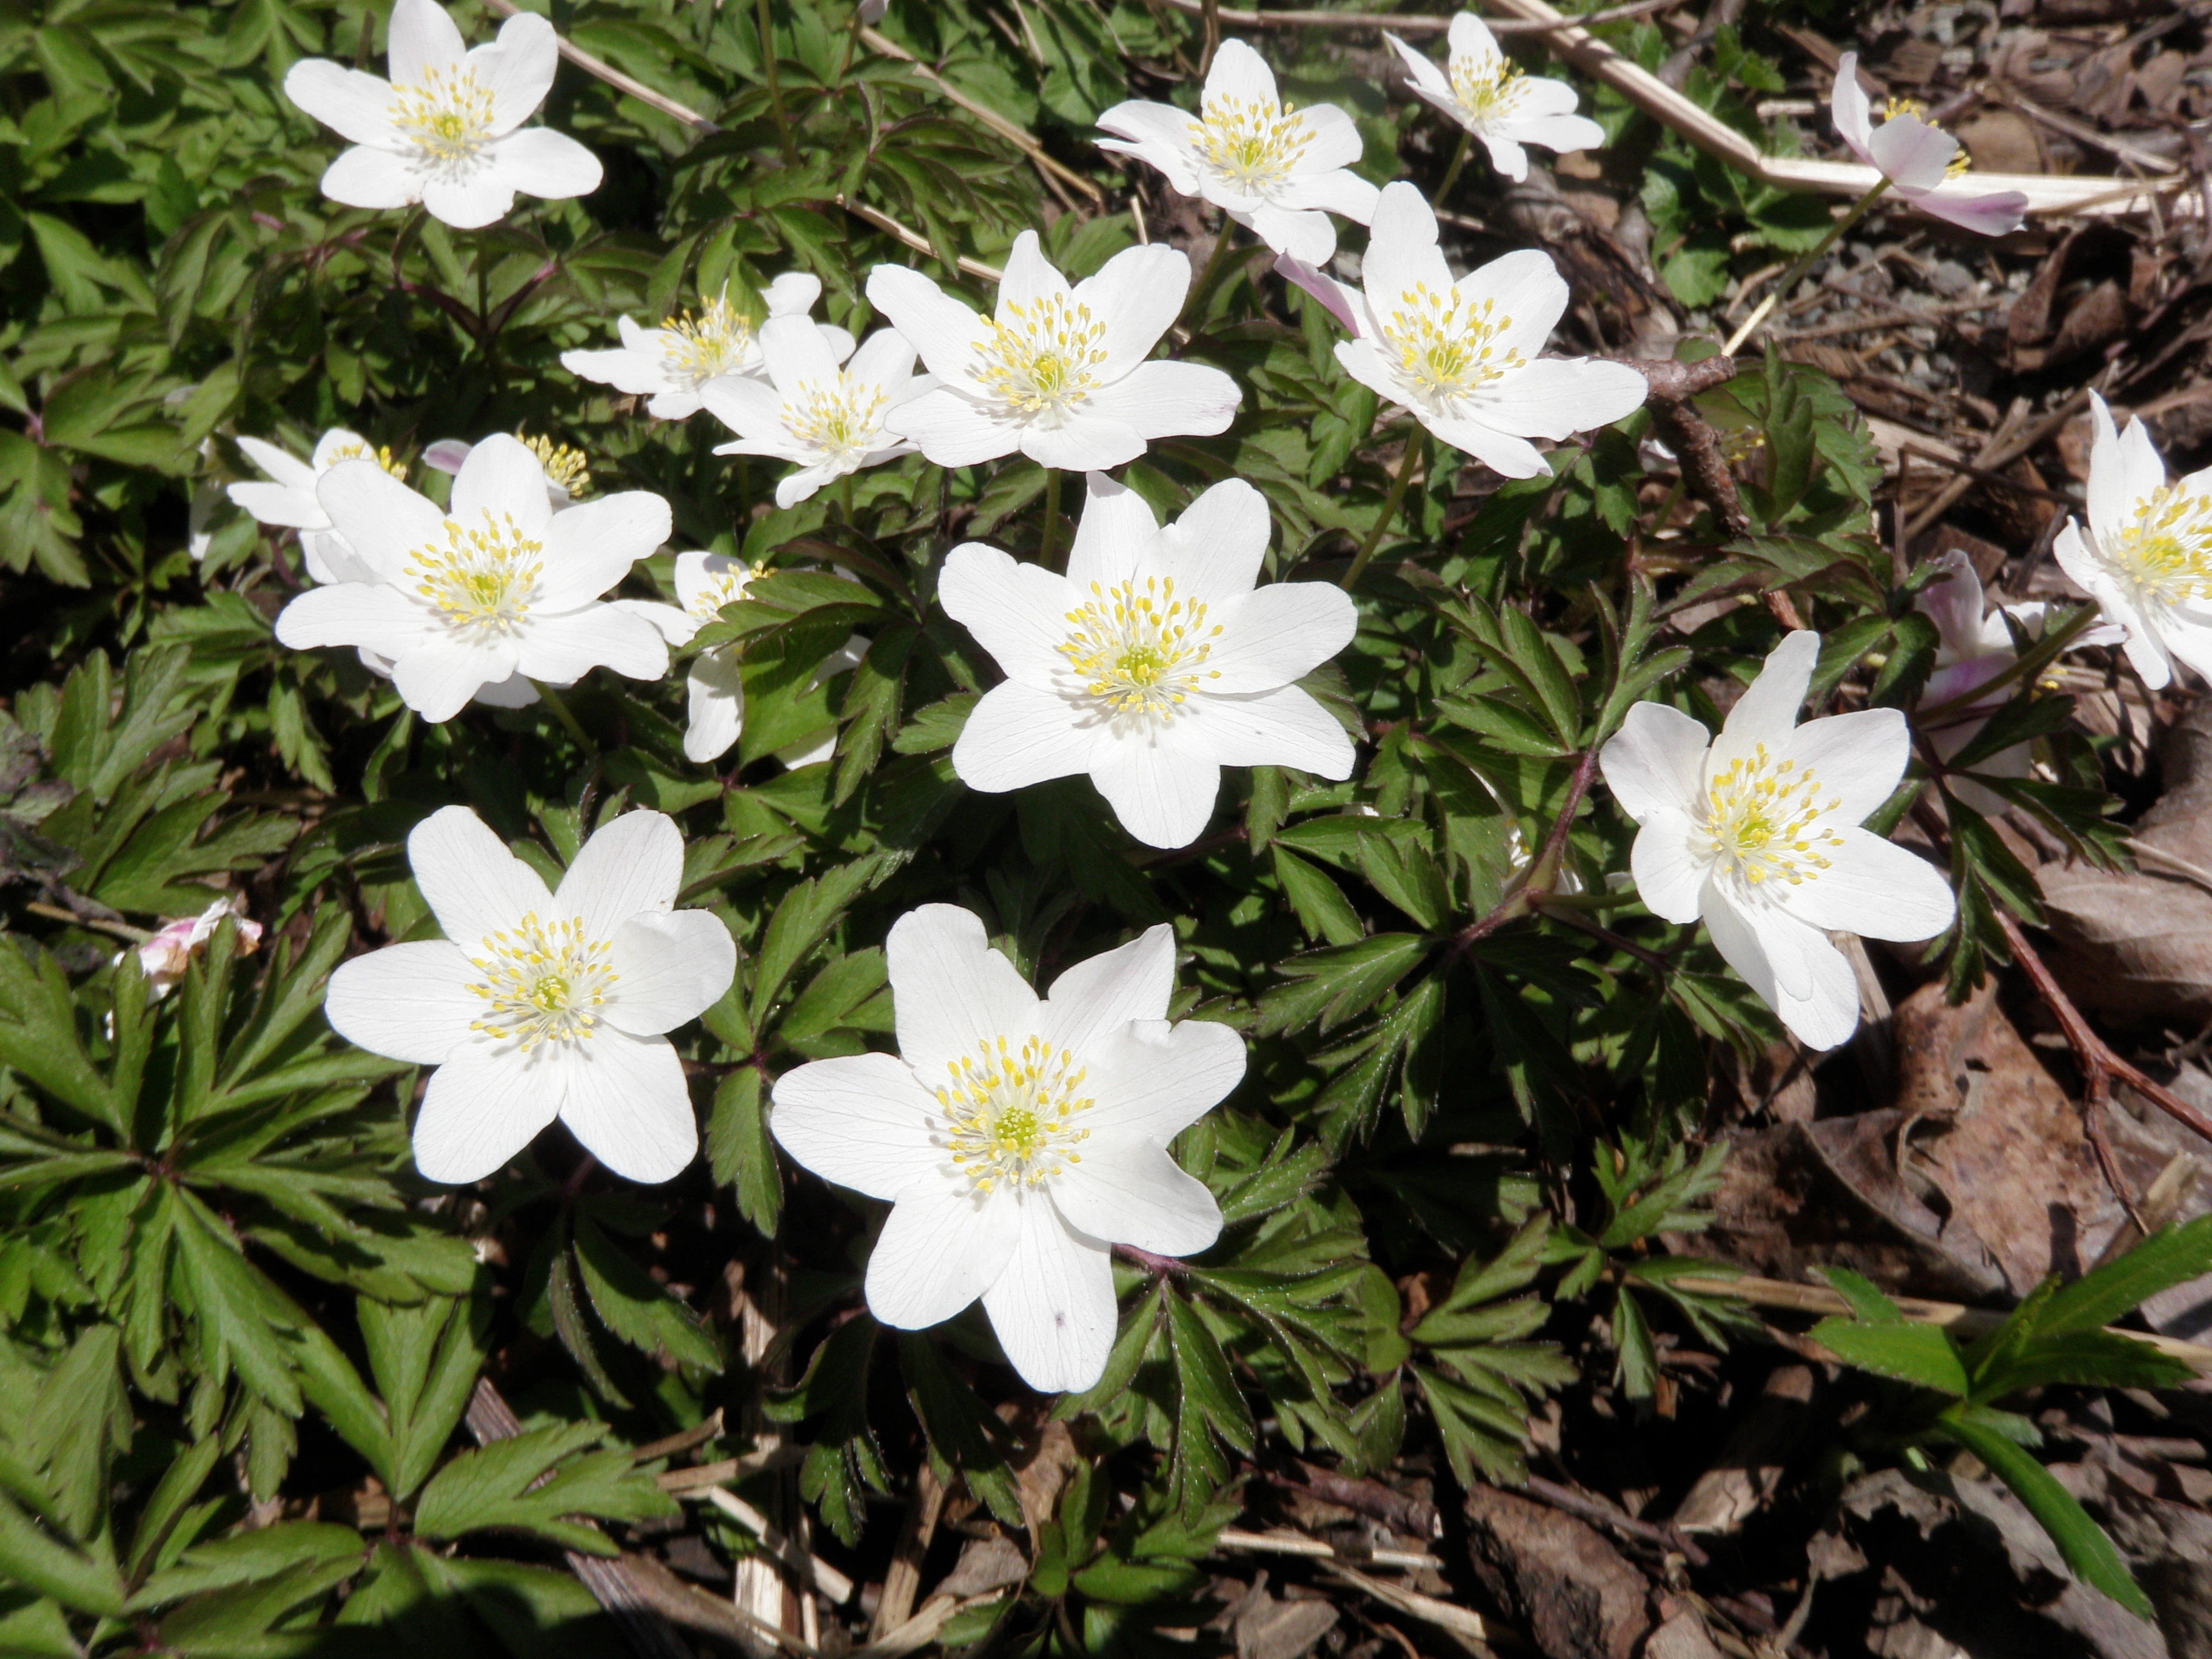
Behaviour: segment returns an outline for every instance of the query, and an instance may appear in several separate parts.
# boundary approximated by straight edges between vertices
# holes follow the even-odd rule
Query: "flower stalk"
[[[1723,344],[1722,355],[1732,357],[1804,276],[1873,205],[1890,188],[1892,180],[1884,176],[1851,206],[1850,210],[1832,225],[1827,233],[1771,284],[1765,297]]]

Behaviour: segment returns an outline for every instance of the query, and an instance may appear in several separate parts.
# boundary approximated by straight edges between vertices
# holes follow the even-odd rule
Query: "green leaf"
[[[1964,1398],[1971,1387],[1966,1368],[1950,1337],[1937,1327],[1908,1323],[1870,1325],[1838,1318],[1826,1318],[1816,1324],[1809,1334],[1812,1340],[1830,1349],[1848,1364],[1923,1388]]]
[[[2089,1331],[2117,1322],[2154,1295],[2212,1271],[2212,1215],[2161,1230],[2108,1262],[2057,1290],[2043,1306],[2034,1328],[2039,1334]]]
[[[1164,1298],[1177,1391],[1170,1491],[1177,1509],[1187,1515],[1211,1503],[1229,1476],[1228,1447],[1249,1453],[1255,1446],[1255,1426],[1219,1345],[1194,1306],[1171,1293]]]
[[[706,1139],[708,1162],[716,1184],[733,1186],[740,1213],[764,1237],[775,1237],[784,1197],[779,1158],[768,1130],[762,1074],[748,1064],[732,1072],[718,1085],[710,1112]]]
[[[576,1257],[581,1278],[595,1312],[613,1335],[664,1363],[694,1365],[710,1372],[720,1372],[724,1364],[719,1343],[695,1313],[667,1291],[607,1237],[586,1209],[579,1208],[574,1222]]]
[[[571,1517],[636,1522],[677,1513],[677,1505],[621,1451],[583,1452],[605,1434],[605,1425],[584,1421],[534,1429],[459,1455],[444,1466],[425,1487],[416,1508],[416,1529],[422,1537],[446,1540],[492,1528],[520,1530],[584,1553],[611,1557],[619,1550],[606,1534]]]

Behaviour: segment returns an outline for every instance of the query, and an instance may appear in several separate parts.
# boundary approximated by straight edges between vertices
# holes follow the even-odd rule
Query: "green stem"
[[[1382,507],[1340,585],[1348,591],[1354,587],[1378,547],[1385,532],[1395,518],[1425,447],[1425,431],[1417,425],[1407,439],[1405,452]]]
[[[848,24],[835,80],[842,84],[850,68],[863,27],[860,1],[855,0]]]
[[[2083,604],[2056,629],[2046,633],[2035,647],[2018,656],[1999,673],[1942,702],[1913,710],[1913,721],[1925,730],[1941,728],[1951,716],[1964,715],[1969,708],[1987,700],[1992,692],[2015,682],[2029,672],[2038,672],[2063,653],[2102,614],[2096,603]]]
[[[781,99],[773,33],[770,0],[757,0],[757,15],[764,82],[787,163],[796,167],[799,158],[793,131]]]
[[[1234,222],[1224,216],[1213,249],[1188,295],[1183,314],[1194,322],[1203,316],[1207,298],[1218,280],[1231,252]]]
[[[845,524],[851,528],[854,524],[854,475],[848,471],[841,478],[839,489],[841,506]]]
[[[580,724],[562,698],[552,687],[533,679],[531,683],[557,720],[587,754],[597,754],[598,747]]]
[[[1891,181],[1885,176],[1857,201],[1843,218],[1835,222],[1824,237],[1771,284],[1767,295],[1723,347],[1723,355],[1732,356],[1804,276],[1889,188]]]
[[[1058,468],[1048,468],[1045,485],[1043,525],[1041,533],[1037,558],[1040,566],[1046,570],[1057,570],[1054,544],[1056,541],[1063,474]]]
[[[1471,130],[1463,128],[1457,147],[1433,198],[1437,204],[1443,204],[1469,155],[1474,136]]]

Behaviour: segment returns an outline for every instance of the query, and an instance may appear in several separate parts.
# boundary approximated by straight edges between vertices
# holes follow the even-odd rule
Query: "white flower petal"
[[[329,522],[381,581],[400,581],[415,549],[445,545],[445,516],[440,508],[370,460],[341,461],[321,477],[316,486],[317,498]]]
[[[1043,1194],[1031,1193],[1019,1205],[1020,1231],[1011,1255],[982,1299],[995,1334],[1012,1365],[1030,1386],[1042,1391],[1075,1391],[1090,1388],[1103,1372],[1117,1322],[1110,1259],[1102,1243],[1080,1237],[1069,1228]]]
[[[1164,922],[1146,930],[1138,939],[1069,967],[1053,982],[1044,1004],[1042,1035],[1047,1048],[1087,1054],[1094,1042],[1130,1021],[1165,1021],[1174,989],[1176,945],[1172,927]]]
[[[903,403],[885,413],[886,429],[913,442],[930,461],[945,467],[971,466],[1014,453],[1021,446],[1023,428],[1012,422],[997,420],[975,402],[948,387],[939,387]]]
[[[925,1083],[1003,1037],[1013,1048],[1038,1030],[1040,1004],[1034,992],[1004,955],[990,948],[981,921],[972,912],[948,904],[926,904],[904,915],[890,928],[884,945],[900,1053]]]
[[[1302,688],[1291,684],[1265,692],[1237,696],[1195,696],[1187,705],[1194,729],[1190,740],[1203,745],[1218,764],[1233,766],[1283,765],[1337,781],[1350,777],[1357,755],[1352,740],[1333,715]]]
[[[539,107],[551,89],[558,64],[558,41],[556,31],[547,18],[524,11],[510,17],[501,25],[494,44],[469,53],[469,64],[494,100],[490,131],[496,136],[511,132]]]
[[[623,923],[641,914],[666,914],[672,910],[682,880],[683,839],[672,817],[654,811],[631,811],[600,826],[585,843],[561,881],[554,899],[562,914],[580,919],[588,940],[611,940]]]
[[[1319,266],[1333,258],[1336,246],[1336,229],[1326,212],[1264,203],[1233,216],[1251,228],[1271,250],[1309,264]]]
[[[1539,143],[1562,155],[1601,148],[1604,140],[1603,128],[1589,118],[1570,112],[1527,116],[1515,124],[1515,135],[1522,143]],[[1577,97],[1571,88],[1565,88],[1568,111],[1571,111]],[[1536,82],[1532,86],[1540,87],[1561,84],[1557,82]]]
[[[605,666],[631,679],[657,680],[665,676],[668,666],[667,646],[659,629],[644,617],[607,604],[594,604],[562,615],[535,618],[520,635],[516,664],[528,678],[559,685],[575,683],[594,666]]]
[[[1197,363],[1153,359],[1138,364],[1122,379],[1092,393],[1082,407],[1085,414],[1135,433],[1144,441],[1177,435],[1214,435],[1229,428],[1243,395],[1235,380],[1221,370]],[[1069,471],[1120,465],[1120,461],[1069,462]],[[1033,439],[1024,439],[1024,449],[1034,455]]]
[[[421,199],[423,178],[406,159],[386,150],[358,145],[342,152],[325,170],[319,185],[325,196],[344,205],[373,210],[391,210],[406,206]]]
[[[1856,82],[1856,52],[1844,53],[1838,64],[1832,94],[1831,113],[1839,136],[1860,160],[1872,165],[1869,145],[1872,132],[1871,111],[1866,93]]]
[[[599,187],[604,178],[603,167],[594,153],[569,136],[543,126],[521,128],[494,142],[486,152],[500,187],[549,200],[567,199],[589,194]]]
[[[1263,692],[1292,684],[1337,654],[1351,642],[1358,629],[1358,610],[1348,594],[1334,584],[1318,582],[1276,583],[1254,590],[1219,612],[1223,635],[1204,665],[1212,675],[1203,684],[1208,696],[1228,696]]]
[[[225,492],[231,501],[264,526],[324,528],[329,522],[313,491],[285,483],[249,482],[228,483]]]
[[[449,227],[463,229],[482,228],[497,222],[511,209],[518,185],[504,170],[490,163],[488,151],[483,163],[462,176],[428,173],[420,174],[420,199],[431,216]]]
[[[1065,672],[1067,658],[1060,649],[1070,635],[1067,613],[1080,602],[1079,592],[1066,578],[1036,565],[1020,563],[1000,550],[972,541],[955,548],[946,558],[939,580],[939,599],[947,615],[962,623],[1008,676],[1033,685],[1049,685]]]
[[[1066,1221],[1083,1234],[1179,1258],[1200,1253],[1217,1241],[1223,1224],[1218,1206],[1206,1186],[1182,1170],[1159,1145],[1139,1139],[1092,1139],[1051,1183],[1051,1200]]]
[[[1600,753],[1601,773],[1627,814],[1641,823],[1664,811],[1687,817],[1697,811],[1704,757],[1711,736],[1700,721],[1668,705],[1641,701],[1628,709],[1616,734]]]
[[[1370,301],[1382,315],[1389,316],[1400,295],[1422,285],[1440,296],[1454,285],[1449,269],[1437,245],[1437,226],[1432,208],[1419,189],[1408,181],[1398,180],[1383,187],[1370,223],[1370,237],[1362,263],[1362,283]]]
[[[1105,328],[1099,345],[1106,356],[1098,373],[1111,381],[1145,359],[1181,313],[1193,277],[1188,256],[1164,243],[1156,242],[1118,252],[1093,276],[1075,287],[1074,299],[1087,307]]]
[[[419,1065],[441,1065],[471,1039],[472,1024],[486,1005],[470,988],[479,981],[477,971],[461,947],[444,940],[398,944],[343,963],[330,977],[324,1012],[334,1031],[369,1052]]]
[[[562,1097],[547,1066],[532,1064],[511,1048],[495,1051],[469,1050],[431,1073],[413,1129],[413,1151],[417,1169],[426,1179],[444,1184],[468,1184],[497,1173],[556,1117]]]
[[[430,0],[395,0],[387,35],[388,64],[395,84],[404,87],[419,87],[428,70],[449,70],[461,62],[466,54],[461,33],[447,12]]]
[[[278,641],[294,649],[343,647],[366,647],[392,658],[416,649],[428,636],[427,612],[397,591],[380,584],[342,583],[313,589],[297,595],[277,617],[275,632]]]
[[[496,524],[510,518],[521,535],[532,539],[544,539],[553,516],[547,495],[545,477],[537,456],[520,441],[504,433],[492,434],[472,447],[454,477],[447,514],[468,532],[487,519]]]
[[[1105,590],[1136,578],[1140,561],[1160,526],[1143,497],[1101,471],[1092,471],[1085,477],[1085,497],[1068,557],[1066,580],[1077,593],[1087,593],[1094,584]],[[1264,553],[1265,529],[1262,526],[1261,545]]]
[[[1195,498],[1180,517],[1161,531],[1156,550],[1181,589],[1210,604],[1224,605],[1253,592],[1270,539],[1272,522],[1266,498],[1244,479],[1230,477],[1210,487]],[[1127,580],[1136,570],[1133,561],[1127,573],[1114,576],[1112,581]],[[1071,560],[1070,580],[1076,580]]]
[[[769,1128],[775,1139],[797,1163],[826,1181],[880,1200],[894,1200],[947,1160],[935,1142],[930,1123],[938,1104],[904,1060],[884,1054],[866,1054],[805,1063],[775,1080]]]
[[[544,548],[544,569],[533,602],[556,611],[597,598],[621,581],[637,560],[648,556],[669,538],[673,525],[667,500],[652,492],[633,491],[580,502],[554,515],[542,532],[525,532],[542,538]],[[537,492],[540,503],[546,500],[542,482]]]
[[[1525,150],[1504,128],[1486,127],[1477,130],[1477,135],[1489,156],[1494,168],[1503,176],[1516,183],[1524,182],[1527,177],[1528,164]]]
[[[1197,732],[1171,732],[1151,737],[1117,738],[1097,744],[1091,767],[1091,781],[1113,808],[1121,824],[1134,839],[1164,850],[1183,847],[1196,840],[1209,822],[1218,791],[1220,765]],[[1178,718],[1178,727],[1193,723]]]
[[[1115,137],[1098,142],[1101,149],[1134,155],[1158,169],[1178,192],[1190,197],[1200,194],[1201,178],[1192,135],[1193,119],[1186,112],[1167,104],[1130,100],[1109,108],[1097,117],[1096,125]]]
[[[976,368],[978,343],[989,333],[976,313],[921,273],[904,267],[880,264],[871,270],[865,292],[871,305],[914,344],[929,371],[945,380],[966,383]]]
[[[1526,439],[1474,419],[1438,415],[1417,404],[1412,411],[1436,438],[1468,454],[1504,478],[1519,478],[1549,475],[1552,467],[1544,454]],[[1388,396],[1402,398],[1407,388],[1395,386]],[[1340,343],[1337,349],[1341,359],[1346,346]],[[1364,341],[1350,343],[1364,347]]]
[[[736,744],[742,732],[744,706],[741,660],[720,652],[708,652],[693,659],[687,678],[687,726],[683,746],[687,758],[700,764],[717,759]]]
[[[394,92],[390,83],[373,75],[344,67],[329,60],[316,58],[296,62],[287,73],[283,87],[287,97],[299,108],[352,143],[381,148],[394,144],[396,137],[390,116]]]
[[[809,382],[834,386],[839,365],[816,325],[804,316],[772,319],[763,326],[758,337],[767,371],[777,391],[788,399]]]
[[[1960,148],[1954,137],[1908,113],[1891,116],[1872,132],[1867,144],[1872,162],[1893,181],[1901,193],[1925,192],[1944,179],[1950,161]]]
[[[1020,1198],[1003,1188],[988,1194],[976,1191],[966,1179],[931,1171],[901,1192],[869,1258],[864,1286],[870,1311],[884,1324],[900,1329],[923,1329],[957,1315],[992,1286],[1017,1248],[1022,1225]]]
[[[1766,658],[1761,671],[1729,712],[1722,734],[1714,741],[1707,763],[1707,776],[1713,776],[1739,757],[1749,757],[1762,743],[1778,757],[1797,725],[1820,647],[1819,635],[1802,629],[1788,635]]]
[[[1528,368],[1508,375],[1500,384],[1501,392],[1524,374],[1540,368],[1536,361],[1570,301],[1571,290],[1550,255],[1538,249],[1513,251],[1474,270],[1455,284],[1456,291],[1470,312],[1489,301],[1493,307],[1497,331],[1492,342],[1498,350],[1516,349],[1529,362]],[[1646,391],[1640,374],[1625,364],[1607,364],[1601,373],[1585,376],[1595,392],[1602,386],[1608,404],[1620,395],[1619,377],[1624,374],[1638,382],[1631,408],[1639,405]],[[1486,422],[1512,432],[1540,436],[1542,428],[1523,428],[1503,413],[1485,416]],[[1566,430],[1581,430],[1601,422],[1571,422]],[[1538,373],[1538,396],[1548,386],[1545,374]]]
[[[1686,925],[1698,919],[1705,870],[1693,843],[1700,833],[1689,817],[1673,809],[1662,807],[1654,811],[1642,824],[1632,847],[1631,870],[1638,896],[1650,911],[1668,922]]]
[[[436,724],[453,719],[484,687],[507,680],[515,671],[516,652],[509,642],[482,647],[461,643],[443,635],[431,635],[392,661],[392,680],[403,700],[425,720]]]
[[[424,819],[409,834],[408,857],[416,884],[447,939],[466,951],[476,951],[489,935],[514,928],[526,914],[552,916],[552,896],[537,873],[510,852],[505,843],[469,808],[448,805]]]
[[[606,385],[627,395],[641,396],[660,392],[667,383],[665,367],[660,361],[628,348],[599,350],[569,350],[561,354],[562,365],[580,378]]]
[[[615,1174],[641,1183],[663,1183],[681,1173],[698,1154],[698,1127],[679,1056],[663,1036],[635,1037],[604,1026],[586,1040],[569,1046],[562,1067],[566,1092],[559,1115],[580,1143]]]
[[[1629,365],[1583,359],[1539,359],[1503,377],[1481,400],[1483,422],[1522,435],[1554,441],[1612,424],[1644,406],[1649,386],[1642,374]]]
[[[1503,55],[1494,35],[1477,15],[1470,11],[1462,11],[1453,17],[1447,33],[1449,52],[1452,58],[1468,58],[1481,66],[1496,63]]]
[[[1277,195],[1281,205],[1291,208],[1321,210],[1364,225],[1371,217],[1379,201],[1379,188],[1346,168],[1332,172],[1296,176],[1285,181]]]
[[[1010,679],[988,692],[970,714],[951,755],[956,773],[969,787],[986,793],[1000,793],[1088,771],[1102,738],[1100,726],[1054,691]]]
[[[1107,393],[1119,390],[1109,386],[1090,397],[1060,424],[1049,427],[1032,423],[1008,429],[1018,433],[1020,451],[1042,465],[1067,471],[1088,471],[1121,465],[1145,453],[1146,435],[1125,421],[1105,415],[1100,407]]]
[[[1904,714],[1895,708],[1869,708],[1808,721],[1786,738],[1778,754],[1795,762],[1800,778],[1809,773],[1817,778],[1819,806],[1844,824],[1856,826],[1896,789],[1911,757],[1911,732]]]
[[[618,977],[605,1006],[605,1018],[615,1027],[635,1036],[659,1035],[696,1018],[727,990],[736,972],[735,945],[724,922],[704,910],[685,910],[665,915],[636,915],[622,923],[614,934],[610,958]]]
[[[1869,938],[1908,942],[1927,939],[1944,931],[1956,917],[1954,893],[1942,872],[1911,851],[1860,828],[1841,829],[1842,847],[1830,849],[1830,867],[1809,873],[1802,882],[1778,889],[1773,898],[1794,917],[1816,928],[1850,932]]]

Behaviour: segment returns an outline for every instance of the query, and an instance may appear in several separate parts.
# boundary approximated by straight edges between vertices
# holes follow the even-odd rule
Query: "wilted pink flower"
[[[1832,98],[1832,116],[1840,137],[1856,157],[1885,174],[1893,193],[1930,215],[1984,235],[2003,235],[2019,228],[2028,200],[2019,191],[1980,192],[1961,177],[1967,161],[1956,138],[1924,121],[1916,106],[1893,100],[1880,127],[1874,126],[1869,99],[1856,82],[1856,53],[1844,53],[1838,64]]]
[[[184,976],[193,957],[202,949],[225,916],[234,920],[239,956],[251,955],[258,947],[264,932],[261,925],[245,915],[243,896],[213,900],[198,916],[171,920],[137,948],[141,969],[147,981],[150,1000],[165,997]]]

